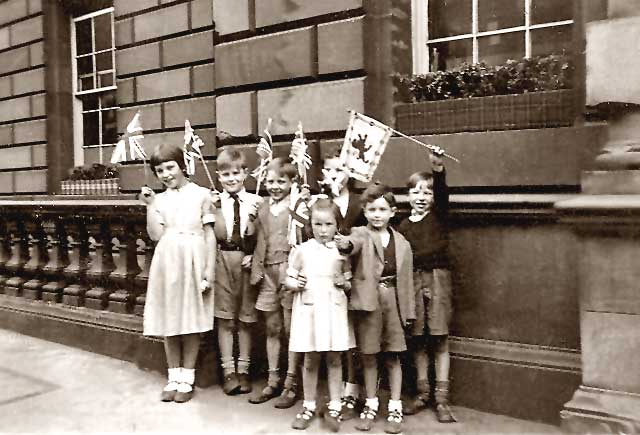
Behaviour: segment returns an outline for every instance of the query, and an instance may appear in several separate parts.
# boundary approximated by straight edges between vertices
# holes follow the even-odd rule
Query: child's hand
[[[249,221],[252,222],[257,218],[260,205],[260,203],[256,201],[251,204],[251,206],[248,211]]]
[[[202,280],[199,286],[200,292],[204,294],[205,293],[206,293],[211,289],[211,285],[209,281],[206,278]]]
[[[249,269],[251,268],[252,260],[252,255],[245,255],[242,260],[242,262],[241,264],[243,269]]]
[[[350,242],[348,237],[338,233],[336,233],[335,237],[334,235],[334,240],[338,249],[341,250],[348,250],[350,247]]]
[[[149,205],[153,203],[155,199],[155,193],[152,189],[147,186],[143,186],[140,193],[139,198],[141,201],[147,205]]]
[[[220,206],[220,194],[219,192],[215,190],[211,190],[210,193],[212,203],[214,207],[219,208]]]
[[[431,300],[432,294],[431,296],[431,291],[429,287],[424,287],[426,288],[422,288],[422,293],[424,298],[428,300]]]
[[[300,194],[302,199],[306,202],[311,198],[311,192],[309,186],[310,185],[305,184],[303,185],[302,185]]]
[[[304,290],[306,286],[307,282],[307,279],[305,275],[301,272],[298,275],[297,280],[298,286],[298,290]]]
[[[438,172],[442,172],[444,168],[444,163],[442,157],[444,154],[444,150],[441,148],[436,146],[436,149],[431,151],[430,158],[431,165],[433,171]]]

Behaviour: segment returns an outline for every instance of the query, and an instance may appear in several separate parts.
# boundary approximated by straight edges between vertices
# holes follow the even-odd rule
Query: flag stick
[[[393,132],[399,135],[428,149],[434,152],[437,148],[435,146],[421,142],[390,127],[389,127]],[[458,163],[461,162],[456,158],[446,153],[443,153],[444,156]]]
[[[212,191],[217,192],[213,179],[204,159],[202,152],[198,146],[197,151],[200,159],[203,165],[205,172],[210,183],[211,189]]]
[[[415,143],[432,151],[436,151],[439,147],[419,141],[389,126],[387,126],[390,130],[400,136],[410,140]],[[458,163],[461,163],[458,159],[446,153],[443,153],[444,156]],[[359,114],[362,116],[373,120],[382,124],[381,122],[374,119],[363,114]],[[352,110],[348,110],[349,113],[359,113]]]

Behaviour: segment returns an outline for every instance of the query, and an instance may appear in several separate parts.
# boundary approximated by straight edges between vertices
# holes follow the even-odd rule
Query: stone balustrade
[[[0,292],[11,296],[69,306],[109,311],[113,313],[142,315],[149,266],[153,253],[153,245],[146,232],[146,219],[144,206],[134,199],[122,200],[56,200],[44,199],[29,201],[0,200]]]

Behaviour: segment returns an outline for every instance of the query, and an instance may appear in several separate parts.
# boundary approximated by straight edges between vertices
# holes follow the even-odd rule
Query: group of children
[[[455,421],[448,404],[449,367],[448,328],[451,315],[451,277],[449,272],[447,219],[448,195],[441,150],[437,148],[430,155],[431,171],[413,174],[407,182],[411,215],[395,229],[389,225],[397,210],[392,190],[379,183],[370,184],[360,196],[351,191],[348,173],[337,154],[326,156],[323,163],[322,195],[304,195],[310,216],[304,231],[308,239],[295,247],[290,244],[290,194],[298,169],[288,160],[276,157],[268,164],[264,184],[269,195],[267,199],[245,191],[244,182],[249,173],[243,152],[233,148],[222,149],[217,158],[217,176],[223,190],[218,194],[192,183],[186,176],[181,147],[161,144],[150,157],[150,165],[167,190],[157,195],[148,187],[142,187],[141,198],[147,205],[148,233],[158,243],[151,263],[144,317],[144,335],[163,336],[168,367],[168,382],[161,394],[162,401],[186,402],[192,395],[200,332],[211,331],[216,317],[224,392],[229,395],[251,393],[252,385],[249,377],[252,343],[257,321],[265,331],[268,372],[267,385],[248,399],[252,403],[262,403],[274,398],[277,408],[290,408],[299,400],[297,370],[302,363],[303,404],[291,427],[305,430],[318,413],[316,398],[321,357],[325,356],[328,378],[329,402],[322,418],[331,430],[337,431],[342,420],[357,417],[356,429],[367,431],[372,428],[378,416],[378,361],[382,360],[386,369],[390,392],[385,433],[400,433],[404,415],[416,413],[435,400],[436,415],[441,422]],[[416,397],[401,402],[402,372],[400,356],[410,346],[417,376]],[[428,371],[430,350],[435,356],[435,385],[430,385]],[[284,381],[281,376],[281,351],[288,351]],[[361,404],[357,373],[361,373],[365,399]],[[346,381],[343,388],[343,358],[346,364]]]

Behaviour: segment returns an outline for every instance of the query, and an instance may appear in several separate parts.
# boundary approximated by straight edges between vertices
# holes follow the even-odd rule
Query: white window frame
[[[428,0],[412,0],[412,18],[413,60],[413,74],[423,74],[430,71],[430,61],[429,44],[468,39],[472,39],[472,63],[480,63],[478,38],[487,36],[518,32],[524,32],[525,40],[525,57],[530,59],[532,51],[531,30],[572,25],[574,20],[566,20],[537,24],[530,24],[531,0],[522,0],[524,9],[524,25],[490,31],[479,32],[478,15],[478,5],[480,0],[472,0],[472,33],[432,39],[429,39],[428,24]]]
[[[100,106],[103,104],[98,97],[98,109],[83,110],[83,103],[79,96],[95,93],[103,93],[116,90],[115,34],[114,7],[110,7],[72,18],[70,24],[71,34],[72,79],[74,96],[73,103],[74,147],[74,166],[84,165],[84,149],[89,148],[98,148],[99,162],[104,163],[103,149],[107,146],[116,145],[112,143],[103,143],[102,134],[102,117],[101,113],[107,109],[116,110],[120,107],[116,105],[108,108]],[[92,35],[92,52],[81,55],[77,55],[76,34],[76,23],[87,20],[91,20],[105,14],[111,14],[111,49],[95,50],[95,27],[91,25]],[[93,89],[87,90],[78,90],[78,71],[77,64],[79,58],[92,56],[93,74]],[[99,144],[84,145],[84,131],[83,114],[93,112],[99,112],[98,121],[98,130]],[[112,55],[112,70],[97,71],[96,55],[110,51]],[[99,75],[112,74],[112,86],[98,87]]]

